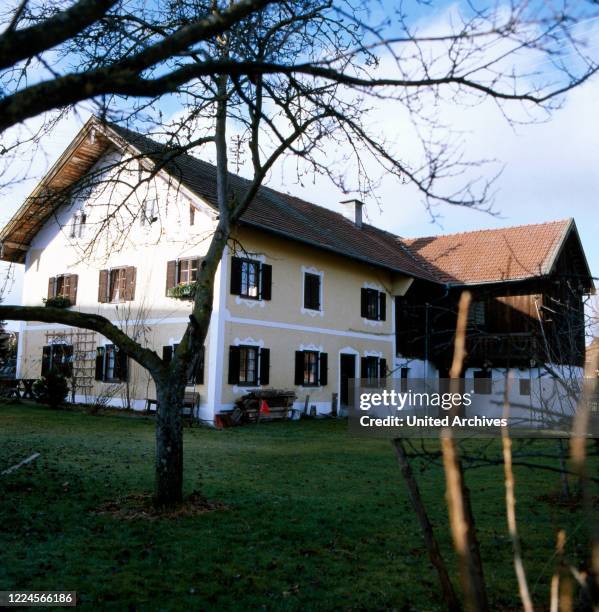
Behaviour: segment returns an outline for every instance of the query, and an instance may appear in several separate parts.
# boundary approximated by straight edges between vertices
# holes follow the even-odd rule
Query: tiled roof
[[[435,269],[437,278],[443,282],[455,284],[474,284],[518,280],[550,274],[556,254],[573,224],[572,218],[565,220],[538,224],[488,230],[483,230],[405,240],[404,242],[412,252],[427,260]]]
[[[433,281],[437,280],[426,261],[406,248],[399,237],[370,225],[365,224],[360,228],[340,214],[284,193],[262,186],[241,219],[241,223],[258,228],[380,267]],[[216,166],[186,154],[182,154],[165,164],[165,170],[217,210],[218,206],[216,196]],[[151,157],[159,155],[163,150],[163,146],[147,137],[110,123],[112,129],[141,152]],[[242,193],[249,186],[249,181],[230,173],[229,178],[231,188]]]
[[[241,218],[242,223],[371,264],[431,281],[455,285],[472,285],[482,283],[515,281],[549,274],[557,253],[574,224],[572,219],[540,224],[411,239],[404,239],[370,225],[365,224],[360,228],[340,214],[325,208],[263,186]],[[165,170],[216,209],[216,166],[183,153],[167,162]],[[137,133],[111,123],[109,127],[141,152],[150,156],[160,156],[164,151],[163,145]],[[230,173],[230,185],[234,191],[244,192],[250,181]]]

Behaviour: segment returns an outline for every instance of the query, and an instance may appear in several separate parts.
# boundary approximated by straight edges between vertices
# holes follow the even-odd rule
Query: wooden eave
[[[84,176],[105,151],[110,147],[110,141],[93,117],[86,124],[21,206],[0,233],[0,259],[11,262],[24,263],[26,253],[34,237],[52,214],[64,201],[60,196],[68,192],[69,188]]]

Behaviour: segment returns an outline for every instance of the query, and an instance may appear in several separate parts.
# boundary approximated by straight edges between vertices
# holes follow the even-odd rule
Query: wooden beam
[[[9,248],[21,250],[25,251],[28,250],[29,246],[24,244],[11,241],[3,241],[2,245]]]

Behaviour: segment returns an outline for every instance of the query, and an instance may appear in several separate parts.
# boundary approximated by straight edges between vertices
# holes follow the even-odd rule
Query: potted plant
[[[169,289],[168,296],[174,298],[187,300],[191,300],[195,297],[196,284],[194,283],[181,283]]]

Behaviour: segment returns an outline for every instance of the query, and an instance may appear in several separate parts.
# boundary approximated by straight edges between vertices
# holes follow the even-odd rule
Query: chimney
[[[362,210],[364,203],[357,199],[352,199],[348,200],[339,202],[344,205],[349,207],[351,213],[351,205],[353,205],[353,217],[356,227],[361,228],[363,224],[362,219]],[[346,217],[351,219],[351,215],[345,215]]]

